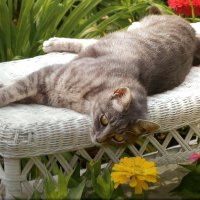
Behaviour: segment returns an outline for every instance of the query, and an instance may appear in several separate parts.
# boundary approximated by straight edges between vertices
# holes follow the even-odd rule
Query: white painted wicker
[[[51,173],[55,162],[59,163],[67,173],[70,171],[80,159],[97,160],[103,157],[108,159],[107,168],[114,162],[118,162],[120,157],[123,156],[125,151],[131,156],[138,155],[154,160],[159,166],[169,164],[182,162],[186,161],[188,157],[191,153],[200,151],[200,142],[199,144],[200,132],[199,126],[200,118],[200,67],[193,67],[186,79],[180,86],[170,91],[160,94],[148,97],[148,108],[149,118],[161,125],[162,138],[164,134],[164,139],[160,140],[157,134],[144,136],[140,145],[131,145],[114,149],[108,146],[96,147],[97,150],[92,155],[88,153],[86,149],[94,146],[90,138],[91,128],[91,122],[89,117],[64,108],[55,108],[39,105],[27,105],[13,104],[0,109],[0,154],[3,158],[0,168],[0,177],[8,195],[23,197],[26,196],[30,197],[33,191],[33,186],[29,181],[31,178],[29,173],[33,166],[37,166],[42,178],[47,172]],[[76,56],[68,53],[52,53],[29,59],[4,63],[0,63],[0,83],[9,84],[14,80],[26,75],[42,67],[54,64],[62,64],[68,62]],[[41,191],[42,188],[41,181],[34,181],[34,187]],[[185,135],[181,134],[179,128],[187,126],[188,127]],[[46,163],[42,158],[43,155],[48,155]],[[26,162],[22,166],[22,158],[26,158]],[[65,152],[69,152],[70,156],[65,157]]]
[[[18,158],[29,157],[57,153],[63,151],[71,151],[93,146],[90,138],[91,128],[91,122],[89,117],[64,108],[56,108],[39,105],[33,105],[14,104],[0,109],[0,135],[1,139],[0,146],[0,154],[5,157],[13,157]],[[148,98],[149,118],[161,125],[161,131],[167,131],[181,127],[185,125],[197,122],[200,120],[200,97],[199,93],[200,85],[200,67],[193,67],[190,73],[183,84],[173,90],[160,94],[152,96]],[[56,63],[65,63],[72,59],[75,55],[64,53],[52,53],[46,55],[24,60],[5,63],[0,63],[0,78],[4,83],[9,84],[11,80],[17,79],[41,67]],[[157,145],[154,140],[156,147],[163,156],[168,152],[162,147]],[[185,149],[189,150],[191,149],[185,141],[184,145]],[[153,142],[153,134],[147,138]],[[180,137],[178,142],[181,142]],[[136,153],[142,155],[142,154],[138,152]]]
[[[46,175],[47,171],[51,172],[53,163],[59,162],[68,173],[71,170],[79,159],[79,155],[87,160],[95,159],[96,160],[105,157],[109,157],[108,167],[114,162],[118,161],[125,151],[129,150],[130,155],[140,155],[156,161],[158,165],[163,165],[171,163],[176,163],[185,161],[192,152],[199,151],[200,145],[198,142],[200,136],[200,132],[198,124],[200,120],[200,67],[193,67],[183,84],[173,90],[160,94],[152,96],[148,98],[149,118],[161,125],[161,132],[167,132],[164,141],[160,142],[154,134],[144,138],[143,143],[139,146],[130,145],[126,148],[120,148],[114,150],[108,147],[97,147],[97,152],[93,157],[87,153],[86,148],[94,146],[90,139],[91,127],[91,122],[89,117],[64,108],[55,108],[39,105],[26,105],[14,104],[0,109],[0,153],[4,160],[3,165],[0,165],[0,175],[3,183],[6,187],[8,193],[18,197],[24,193],[29,196],[33,193],[33,187],[28,181],[28,176],[29,172],[33,166],[37,166],[42,175]],[[74,58],[75,55],[66,53],[51,53],[46,55],[24,60],[9,62],[0,64],[0,81],[8,84],[12,81],[42,67],[55,63],[65,63]],[[182,137],[176,129],[187,125],[190,127],[186,136]],[[44,155],[51,155],[47,163],[42,162],[39,156]],[[62,153],[66,152],[71,152],[72,158],[68,161]],[[21,158],[30,158],[24,167],[21,166]],[[38,190],[42,187],[40,182],[37,186]],[[151,152],[147,149],[152,146]]]

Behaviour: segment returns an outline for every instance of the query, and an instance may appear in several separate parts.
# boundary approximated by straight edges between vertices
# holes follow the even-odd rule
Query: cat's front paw
[[[44,41],[43,46],[43,50],[45,53],[54,52],[61,51],[60,48],[60,38],[56,37],[52,37],[54,38],[50,38],[49,40]]]
[[[140,22],[134,22],[128,27],[127,31],[133,31],[134,30],[142,27]]]

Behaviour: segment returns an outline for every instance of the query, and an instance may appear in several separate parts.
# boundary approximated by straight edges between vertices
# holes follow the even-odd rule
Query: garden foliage
[[[176,188],[171,191],[173,194],[177,194],[178,195],[184,199],[200,199],[200,189],[199,185],[200,181],[200,153],[198,158],[197,159],[194,163],[186,165],[180,165],[190,171],[182,178],[182,179],[180,183]]]
[[[87,38],[103,36],[105,33],[114,31],[128,26],[134,21],[139,19],[148,13],[147,11],[150,5],[154,5],[170,13],[170,9],[159,0],[111,0],[33,0],[0,0],[0,62],[16,59],[32,57],[42,54],[42,42],[53,36],[62,37]]]
[[[96,162],[91,161],[91,162],[87,164],[87,170],[80,176],[80,166],[77,166],[76,169],[67,175],[64,175],[61,169],[59,171],[57,181],[49,176],[44,179],[43,190],[44,192],[39,193],[36,189],[30,199],[43,199],[41,198],[48,199],[120,199],[127,198],[126,194],[121,187],[114,191],[113,182],[112,182],[110,173],[108,169],[102,170],[100,161]]]
[[[81,164],[79,163],[74,170],[66,175],[63,173],[61,167],[58,172],[58,176],[53,176],[45,177],[43,183],[43,192],[39,192],[35,189],[31,199],[42,199],[40,198],[49,199],[129,199],[144,199],[148,187],[142,188],[147,183],[144,183],[144,180],[155,184],[158,178],[157,173],[158,173],[154,162],[146,160],[140,157],[133,158],[135,157],[129,158],[125,157],[120,160],[120,162],[114,165],[111,173],[108,168],[103,168],[100,161],[94,161],[88,162],[84,173],[80,173]],[[136,183],[133,187],[129,178],[136,180]],[[139,186],[140,189],[141,187],[141,191],[137,192]],[[125,163],[128,162],[128,165]]]

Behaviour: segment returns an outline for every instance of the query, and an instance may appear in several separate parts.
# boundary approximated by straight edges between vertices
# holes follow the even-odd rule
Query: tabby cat
[[[93,122],[93,140],[98,143],[110,143],[118,145],[122,144],[133,143],[141,134],[153,132],[159,129],[159,125],[151,121],[147,120],[147,95],[151,95],[172,89],[182,83],[191,68],[193,60],[199,48],[199,40],[196,38],[194,29],[185,20],[178,16],[156,15],[146,16],[140,23],[139,26],[128,31],[123,31],[112,33],[98,40],[86,40],[55,38],[49,40],[44,43],[44,48],[46,52],[57,50],[70,51],[79,53],[77,57],[69,63],[63,65],[49,66],[33,73],[11,85],[5,86],[0,89],[0,106],[4,106],[14,102],[27,102],[42,104],[51,106],[68,108],[84,114],[90,115]]]

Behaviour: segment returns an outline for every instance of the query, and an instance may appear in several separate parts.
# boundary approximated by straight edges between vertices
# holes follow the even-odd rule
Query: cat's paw
[[[84,49],[89,46],[97,42],[97,40],[93,39],[84,39],[66,38],[61,38],[53,37],[55,38],[51,38],[43,43],[43,51],[47,53],[52,52],[65,52],[78,53],[83,49]]]
[[[54,52],[60,51],[59,46],[60,48],[60,38],[54,37],[52,38],[51,38],[48,40],[44,41],[43,46],[43,50],[45,53]]]
[[[43,50],[45,53],[54,52],[64,52],[79,53],[83,47],[83,45],[84,41],[79,39],[67,38],[63,38],[53,37],[43,43]]]
[[[131,31],[142,27],[140,22],[134,22],[128,27],[127,31]]]
[[[0,88],[4,87],[4,84],[0,83]]]

